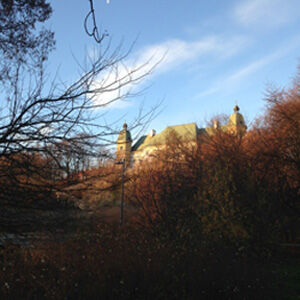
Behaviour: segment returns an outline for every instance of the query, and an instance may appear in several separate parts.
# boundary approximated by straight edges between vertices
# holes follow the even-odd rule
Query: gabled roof
[[[173,126],[169,126],[160,133],[153,136],[149,135],[145,136],[142,136],[135,144],[132,148],[133,151],[138,151],[150,146],[158,146],[166,144],[167,140],[168,137],[173,133],[177,134],[176,135],[181,141],[186,142],[196,141],[197,140],[197,136],[198,130],[196,123],[189,123],[191,124],[186,124]]]
[[[133,151],[141,151],[148,147],[152,147],[164,145],[168,142],[168,138],[172,138],[172,132],[183,142],[187,143],[192,141],[196,142],[198,137],[201,136],[206,135],[210,136],[215,134],[216,130],[227,131],[231,131],[233,127],[239,127],[240,131],[245,131],[247,127],[244,120],[243,115],[239,113],[239,107],[235,105],[234,109],[234,113],[230,116],[229,120],[226,125],[216,127],[198,128],[196,123],[192,123],[180,125],[170,126],[166,128],[160,133],[155,135],[151,134],[142,136],[133,146],[131,149]],[[125,123],[121,132],[119,136],[118,143],[121,140],[131,141],[130,133],[127,129],[127,124]]]

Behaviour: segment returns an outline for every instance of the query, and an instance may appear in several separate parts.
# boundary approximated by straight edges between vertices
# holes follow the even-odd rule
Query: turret
[[[234,108],[234,113],[230,116],[229,121],[227,125],[227,129],[233,133],[240,135],[242,135],[246,132],[247,128],[243,115],[240,113],[239,112],[240,108],[236,105]]]
[[[125,165],[128,166],[130,165],[131,155],[131,151],[132,141],[130,131],[127,130],[127,125],[128,124],[124,123],[123,128],[120,132],[117,141],[116,161],[125,161]]]

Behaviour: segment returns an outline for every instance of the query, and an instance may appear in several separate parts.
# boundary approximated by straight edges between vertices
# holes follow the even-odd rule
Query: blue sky
[[[120,119],[120,125],[125,120],[130,124],[139,109],[139,105],[143,102],[146,110],[163,99],[162,111],[148,127],[161,132],[166,126],[194,122],[203,127],[215,114],[231,114],[234,105],[238,104],[249,125],[265,108],[264,93],[268,84],[284,87],[288,86],[295,75],[300,61],[300,0],[249,0],[229,1],[213,0],[209,1],[193,0],[109,0],[94,0],[98,26],[109,33],[113,48],[121,42],[125,50],[136,40],[134,47],[126,62],[130,68],[134,64],[142,64],[151,57],[152,64],[164,57],[151,75],[135,87],[135,91],[147,88],[142,94],[125,102],[117,103],[106,109],[105,122]],[[76,79],[79,67],[73,57],[82,62],[86,53],[92,53],[95,43],[84,33],[83,22],[89,8],[89,0],[65,0],[63,1],[50,1],[54,10],[53,15],[48,24],[55,33],[57,43],[56,48],[49,60],[49,71],[53,72],[59,66],[60,77],[66,80]]]

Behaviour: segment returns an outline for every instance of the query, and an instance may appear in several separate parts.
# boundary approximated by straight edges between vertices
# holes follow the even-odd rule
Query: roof
[[[168,137],[173,133],[177,134],[176,135],[181,141],[186,142],[195,141],[197,140],[197,136],[198,130],[196,123],[189,123],[191,124],[186,124],[173,126],[169,126],[160,133],[153,136],[149,135],[143,136],[136,142],[132,148],[133,151],[138,151],[150,146],[158,146],[166,144],[167,140]]]
[[[244,126],[245,124],[244,118],[242,114],[241,114],[236,111],[236,112],[231,115],[229,119],[228,125],[240,125]]]
[[[164,145],[166,144],[168,139],[171,135],[173,133],[183,142],[197,141],[198,136],[206,135],[210,136],[216,133],[216,128],[212,127],[202,128],[197,127],[196,123],[190,123],[181,125],[169,126],[160,133],[152,136],[152,134],[141,136],[133,146],[131,150],[134,151],[141,151],[148,147],[152,147]],[[229,117],[229,121],[225,125],[217,127],[218,129],[225,132],[231,129],[231,127],[236,126],[242,129],[242,130],[246,130],[247,128],[242,114],[239,113],[239,107],[236,105],[234,108],[234,113]],[[127,124],[125,123],[121,132],[119,136],[118,142],[120,142],[119,140],[123,131],[127,129]],[[131,141],[130,133],[127,130],[125,134],[129,134],[129,140]]]
[[[136,151],[144,142],[147,136],[145,135],[140,138],[138,140],[133,146],[132,149],[132,151]]]
[[[132,140],[130,132],[126,129],[123,129],[120,133],[118,137],[117,143],[131,142]]]

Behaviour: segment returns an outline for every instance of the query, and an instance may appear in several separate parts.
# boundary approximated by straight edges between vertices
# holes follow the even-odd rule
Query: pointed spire
[[[240,109],[238,105],[235,105],[234,108],[234,112],[238,112]]]

